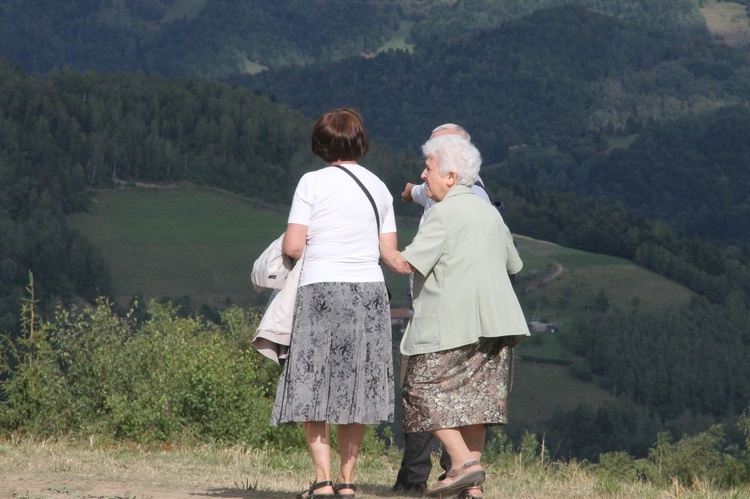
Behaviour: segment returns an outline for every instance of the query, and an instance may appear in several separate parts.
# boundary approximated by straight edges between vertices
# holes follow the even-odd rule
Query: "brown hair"
[[[356,160],[365,155],[369,149],[369,140],[364,125],[362,117],[357,110],[349,108],[332,109],[320,117],[314,125],[311,138],[312,152],[330,164],[338,160],[348,161]]]

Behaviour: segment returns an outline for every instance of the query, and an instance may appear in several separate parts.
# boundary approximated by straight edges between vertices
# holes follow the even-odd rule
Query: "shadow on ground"
[[[204,492],[194,492],[190,494],[193,496],[199,496],[213,498],[253,498],[276,499],[288,499],[293,497],[297,494],[286,491],[263,490],[248,488],[225,488],[221,489],[210,489]],[[424,497],[423,493],[410,495],[402,492],[394,492],[390,486],[374,484],[362,484],[358,486],[357,495],[357,499],[361,499],[381,497],[400,498]]]

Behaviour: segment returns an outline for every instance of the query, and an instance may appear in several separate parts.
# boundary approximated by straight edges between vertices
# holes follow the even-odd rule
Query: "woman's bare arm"
[[[397,249],[397,236],[395,232],[393,233],[381,234],[380,241],[380,249],[381,259],[389,269],[398,274],[409,274],[415,270],[408,261],[403,258],[401,254]]]
[[[290,223],[287,227],[282,244],[283,253],[296,260],[301,258],[306,242],[306,238],[308,226],[299,224]]]

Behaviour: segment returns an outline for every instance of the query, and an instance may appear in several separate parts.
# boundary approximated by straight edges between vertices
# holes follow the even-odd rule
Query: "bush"
[[[58,308],[53,323],[44,323],[34,314],[33,294],[24,307],[24,334],[16,338],[6,335],[3,342],[2,363],[6,377],[1,383],[3,402],[0,408],[1,429],[29,432],[41,436],[60,434],[88,435],[93,434],[138,441],[172,441],[186,439],[203,442],[243,443],[255,447],[306,447],[300,427],[270,428],[269,421],[280,367],[256,352],[250,344],[258,321],[258,312],[233,308],[222,313],[222,324],[215,324],[196,317],[180,317],[175,305],[151,303],[148,308],[148,318],[140,325],[132,312],[120,318],[111,303],[103,298],[81,311]]]
[[[596,476],[602,479],[622,481],[632,483],[643,479],[645,475],[645,468],[648,466],[641,460],[637,460],[625,452],[617,451],[616,452],[602,453],[599,458],[599,463],[591,466]]]
[[[692,486],[703,482],[707,482],[721,486],[726,486],[724,471],[728,456],[724,451],[726,441],[722,425],[715,425],[707,431],[694,436],[686,436],[674,444],[667,433],[659,434],[656,445],[649,453],[649,460],[652,464],[648,471],[648,479],[654,483],[666,484],[676,480],[680,483]]]
[[[4,428],[21,428],[32,433],[54,431],[61,421],[65,419],[65,414],[58,413],[57,408],[70,403],[70,397],[61,379],[58,367],[54,361],[48,338],[51,333],[51,326],[43,322],[37,313],[32,274],[27,289],[28,297],[23,301],[21,321],[22,333],[18,335],[4,334],[0,340],[0,424]]]

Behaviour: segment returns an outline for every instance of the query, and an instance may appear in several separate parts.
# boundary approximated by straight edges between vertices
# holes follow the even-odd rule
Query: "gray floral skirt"
[[[507,400],[510,390],[513,351],[506,338],[482,338],[477,343],[450,350],[413,356],[409,358],[403,390],[403,426],[405,432],[430,431],[478,424],[495,425],[507,423]]]
[[[394,381],[392,359],[390,313],[386,288],[384,282],[347,283],[327,282],[301,286],[298,291],[290,348],[279,382],[271,419],[273,426],[294,422],[321,421],[334,424],[393,422],[394,404]]]

